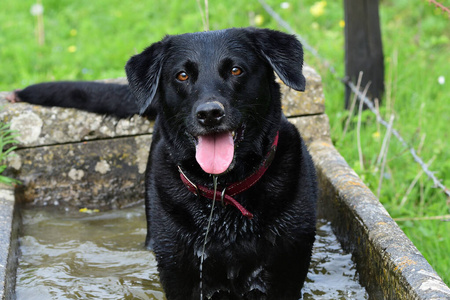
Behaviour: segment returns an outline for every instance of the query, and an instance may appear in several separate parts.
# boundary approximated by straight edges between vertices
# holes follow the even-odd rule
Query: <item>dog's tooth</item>
[[[235,138],[235,131],[233,131],[231,133],[233,138],[234,136]]]

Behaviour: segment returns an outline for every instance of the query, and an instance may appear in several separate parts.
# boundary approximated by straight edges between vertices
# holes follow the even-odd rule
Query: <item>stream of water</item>
[[[144,210],[141,206],[126,209],[96,213],[65,212],[52,208],[36,208],[22,209],[23,226],[20,241],[20,255],[16,291],[17,300],[72,299],[154,299],[161,300],[165,299],[158,277],[155,259],[153,253],[144,249],[146,226]],[[325,220],[318,223],[318,234],[314,249],[310,271],[303,291],[305,300],[336,299],[344,300],[357,299],[368,299],[366,292],[359,284],[354,264],[351,260],[351,255],[344,253],[331,230],[331,226]]]

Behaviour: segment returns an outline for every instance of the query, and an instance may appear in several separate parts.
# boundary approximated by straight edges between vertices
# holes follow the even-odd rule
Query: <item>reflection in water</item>
[[[18,268],[16,294],[18,300],[65,299],[165,299],[158,278],[154,254],[144,249],[143,243],[145,239],[146,225],[143,206],[132,208],[92,214],[80,213],[65,213],[56,209],[44,208],[22,209],[23,223],[20,244],[21,255]],[[354,265],[350,256],[344,253],[332,232],[329,223],[321,222],[318,226],[318,236],[314,248],[313,258],[307,282],[304,289],[304,299],[368,299],[364,289],[358,283]]]

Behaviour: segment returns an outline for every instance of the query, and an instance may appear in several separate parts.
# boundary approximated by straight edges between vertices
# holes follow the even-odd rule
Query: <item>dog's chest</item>
[[[199,259],[203,255],[204,260],[202,266],[205,292],[211,296],[218,291],[228,291],[235,289],[245,291],[258,289],[261,293],[266,293],[266,284],[262,279],[265,272],[264,266],[267,259],[267,252],[263,249],[267,249],[268,241],[258,231],[255,225],[234,221],[236,222],[223,223],[212,225],[207,240],[204,252],[200,248],[197,252]]]
[[[261,249],[265,248],[272,243],[272,234],[266,234],[265,231],[256,220],[250,220],[242,217],[238,218],[233,214],[226,212],[219,212],[216,210],[223,210],[234,209],[231,207],[219,207],[214,211],[205,244],[205,232],[198,235],[195,252],[200,256],[204,248],[204,257],[211,261],[225,261],[224,266],[231,266],[230,262],[236,262],[239,264],[245,264],[246,262],[253,261],[255,256],[262,253]]]

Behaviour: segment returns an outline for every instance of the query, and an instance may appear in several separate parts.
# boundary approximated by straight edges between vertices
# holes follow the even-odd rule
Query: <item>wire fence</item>
[[[390,123],[383,119],[379,112],[363,91],[347,78],[341,78],[337,73],[335,68],[323,57],[318,52],[318,51],[308,44],[306,40],[301,36],[279,15],[263,0],[258,0],[259,2],[270,16],[276,20],[278,24],[288,31],[290,33],[295,35],[303,45],[304,49],[308,51],[325,65],[334,76],[337,79],[350,88],[359,101],[365,104],[370,111],[375,114],[377,121],[388,129],[388,132],[392,133],[406,149],[408,149],[413,158],[421,167],[423,171],[433,182],[436,187],[442,189],[447,196],[450,197],[450,190],[435,176],[433,172],[428,169],[428,166],[417,153],[414,148],[409,145],[396,129],[392,128],[392,122]],[[446,11],[450,12],[447,8],[433,0],[427,0],[429,1]]]

